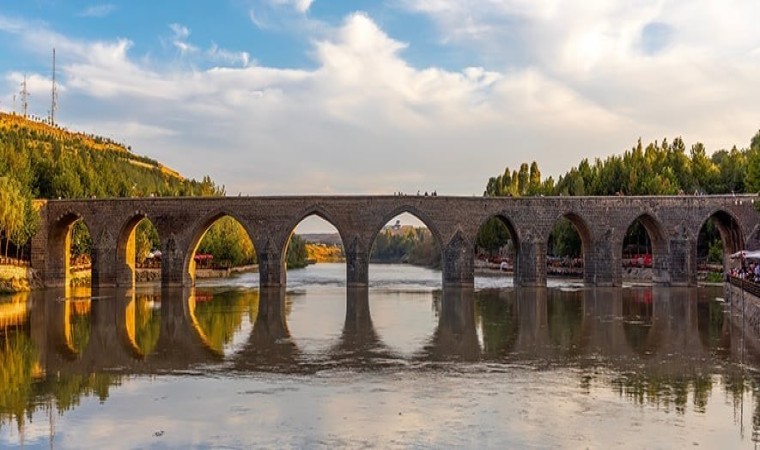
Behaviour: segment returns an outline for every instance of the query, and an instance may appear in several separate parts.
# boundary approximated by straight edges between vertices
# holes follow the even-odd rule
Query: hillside
[[[107,138],[68,130],[35,120],[26,119],[18,115],[0,113],[0,177],[8,177],[14,180],[26,195],[36,198],[76,198],[149,196],[218,195],[224,193],[207,177],[200,182],[186,179],[176,171],[150,158],[132,153],[131,148]]]

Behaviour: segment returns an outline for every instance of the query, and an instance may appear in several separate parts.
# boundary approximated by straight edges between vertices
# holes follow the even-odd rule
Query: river
[[[743,334],[739,321],[732,323],[720,288],[655,288],[651,287],[587,288],[572,282],[552,280],[548,289],[514,289],[508,277],[477,277],[475,289],[440,290],[441,272],[405,265],[371,265],[369,289],[345,288],[345,264],[319,264],[288,273],[288,290],[259,289],[256,273],[220,280],[201,280],[193,291],[144,286],[133,291],[61,292],[50,290],[0,299],[0,447],[51,448],[366,448],[592,448],[755,447],[760,431],[760,357],[756,340]]]

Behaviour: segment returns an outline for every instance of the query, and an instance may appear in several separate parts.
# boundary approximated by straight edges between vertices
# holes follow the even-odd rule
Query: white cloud
[[[115,5],[111,4],[100,4],[88,7],[80,12],[78,15],[81,17],[85,17],[100,18],[105,17],[112,13],[116,9]]]
[[[173,33],[173,36],[171,40],[172,45],[179,50],[182,55],[195,52],[199,49],[187,41],[190,35],[190,32],[188,28],[182,25],[175,23],[169,24],[169,26]]]
[[[696,12],[666,3],[641,1],[636,10],[599,1],[567,6],[565,2],[427,0],[406,5],[442,25],[441,40],[467,49],[473,54],[473,66],[454,71],[437,67],[417,68],[404,55],[415,42],[402,42],[388,35],[367,14],[350,14],[337,28],[312,31],[314,69],[278,69],[257,65],[248,53],[224,50],[213,44],[206,50],[190,42],[191,31],[178,23],[172,26],[173,40],[195,50],[182,51],[172,60],[158,64],[130,55],[130,40],[86,41],[67,38],[41,27],[28,27],[0,16],[0,28],[30,48],[58,46],[63,52],[59,119],[71,125],[106,134],[195,178],[208,173],[232,194],[321,193],[381,193],[437,190],[441,194],[481,194],[487,178],[524,161],[537,160],[545,175],[562,173],[583,157],[603,156],[630,148],[639,136],[645,141],[683,135],[688,144],[700,139],[712,149],[745,144],[758,127],[760,92],[754,87],[760,74],[757,52],[760,42],[754,28],[744,34],[719,27],[715,43],[699,37],[707,33],[684,28],[686,21],[714,11]],[[487,47],[489,55],[510,54],[510,46],[531,42],[521,50],[522,64],[478,62],[479,50]],[[743,2],[739,13],[727,12],[732,21],[752,12]],[[16,87],[9,81],[2,103]],[[217,67],[182,63],[202,60]],[[517,38],[515,42],[496,39],[508,35]]]
[[[232,64],[246,66],[250,63],[250,55],[246,52],[234,52],[220,47],[213,42],[211,46],[206,52],[210,59],[226,64]]]
[[[268,0],[272,5],[277,6],[282,6],[282,5],[294,8],[297,11],[301,13],[306,13],[314,2],[314,0]]]

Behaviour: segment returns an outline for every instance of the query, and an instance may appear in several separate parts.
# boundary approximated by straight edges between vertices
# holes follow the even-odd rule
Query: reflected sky
[[[376,283],[365,289],[340,286],[343,265],[319,265],[289,274],[289,289],[248,288],[237,279],[180,290],[149,287],[131,291],[100,291],[87,298],[48,291],[0,300],[0,446],[83,448],[119,445],[125,447],[410,447],[524,447],[585,446],[669,447],[674,444],[729,447],[753,446],[759,418],[755,375],[760,359],[737,324],[730,321],[716,289],[659,288],[465,289],[442,291],[429,286],[440,273],[401,266],[373,266]]]

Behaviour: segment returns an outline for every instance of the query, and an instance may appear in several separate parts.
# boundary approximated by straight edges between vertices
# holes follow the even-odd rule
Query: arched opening
[[[258,259],[255,247],[248,231],[241,223],[232,216],[223,213],[214,216],[201,227],[193,242],[192,251],[188,253],[184,265],[187,275],[193,285],[198,278],[203,279],[225,278],[234,275],[238,275],[250,278],[250,282],[258,283],[258,278],[252,274],[258,269],[257,263]]]
[[[125,225],[120,236],[117,249],[117,285],[130,287],[136,283],[161,282],[161,242],[157,229],[146,215],[137,215]]]
[[[632,282],[644,282],[665,283],[669,282],[669,276],[665,259],[668,253],[665,235],[659,222],[649,214],[643,214],[635,219],[628,227],[623,239],[622,250],[623,279]]]
[[[92,272],[92,251],[93,241],[89,229],[82,220],[78,220],[72,225],[70,235],[69,260],[70,264],[69,269],[70,282],[67,284],[72,287],[85,287],[90,285]]]
[[[752,278],[756,275],[754,270],[759,261],[752,259],[736,258],[732,260],[731,255],[744,249],[744,240],[741,228],[735,218],[725,211],[716,211],[703,222],[697,238],[697,265],[698,275],[700,279],[719,282],[723,280],[723,274],[729,270],[737,276],[743,268]]]
[[[496,279],[513,278],[517,270],[518,262],[519,244],[516,231],[510,221],[502,216],[491,216],[479,228],[475,243],[474,258],[474,268],[478,284],[484,287],[501,287]]]
[[[75,213],[69,213],[59,218],[56,223],[51,229],[48,239],[48,255],[47,278],[50,285],[59,287],[84,286],[90,286],[92,271],[92,239],[89,229],[80,216]]]
[[[549,236],[547,247],[547,276],[569,279],[587,279],[585,275],[587,266],[586,259],[591,253],[591,235],[585,222],[577,215],[573,213],[568,213],[556,221]]]
[[[301,286],[308,283],[316,283],[321,285],[338,286],[342,287],[346,285],[346,273],[344,245],[340,232],[332,222],[319,213],[313,213],[300,220],[291,233],[282,256],[284,265],[288,271],[287,282],[289,286]]]
[[[424,220],[414,213],[403,211],[388,219],[385,223],[377,232],[370,248],[369,261],[371,269],[369,275],[371,286],[380,286],[389,287],[398,285],[424,287],[437,287],[441,285],[442,278],[440,272],[442,265],[442,255],[439,236],[430,228]]]

